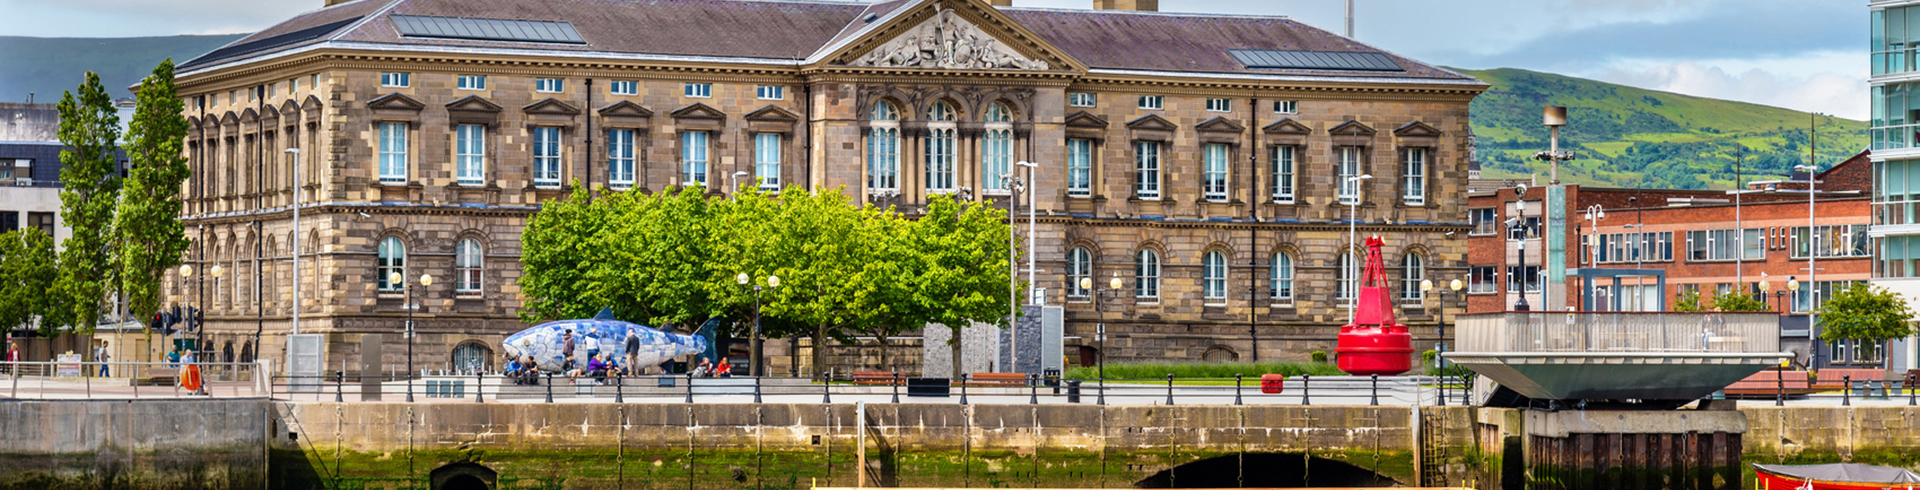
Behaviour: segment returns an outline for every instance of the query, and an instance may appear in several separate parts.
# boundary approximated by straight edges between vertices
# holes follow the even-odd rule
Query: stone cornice
[[[353,216],[356,212],[377,215],[491,217],[527,217],[538,210],[538,206],[495,206],[483,208],[444,204],[425,204],[387,205],[376,203],[356,203],[332,202],[305,205],[301,208],[303,218],[319,220],[331,215]],[[290,207],[283,206],[259,211],[249,211],[203,215],[187,215],[179,217],[181,221],[190,225],[213,225],[268,220],[291,219]]]

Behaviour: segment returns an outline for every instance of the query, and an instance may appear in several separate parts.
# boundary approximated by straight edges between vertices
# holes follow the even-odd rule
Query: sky
[[[1523,68],[1699,96],[1729,99],[1860,119],[1868,116],[1868,0],[1356,0],[1355,39],[1379,48],[1429,63],[1462,68]],[[31,22],[11,22],[0,34],[51,37],[115,37],[252,32],[319,5],[322,0],[0,0],[0,11]],[[1344,30],[1345,0],[1161,0],[1161,11],[1287,16],[1336,33]],[[1018,7],[1088,8],[1093,0],[1013,0]]]

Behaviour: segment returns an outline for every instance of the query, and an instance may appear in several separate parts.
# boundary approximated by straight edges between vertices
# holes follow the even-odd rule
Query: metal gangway
[[[1682,402],[1699,399],[1791,356],[1780,349],[1778,314],[1767,312],[1504,312],[1460,315],[1456,352],[1445,352],[1444,357],[1521,396],[1535,400],[1576,401],[1592,400]],[[1498,396],[1495,390],[1483,390],[1491,396]]]

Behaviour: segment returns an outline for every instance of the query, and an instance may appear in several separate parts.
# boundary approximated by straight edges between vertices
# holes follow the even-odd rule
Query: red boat
[[[1753,464],[1762,490],[1871,490],[1894,489],[1911,490],[1920,489],[1920,474],[1901,468],[1849,463],[1811,465],[1775,465]]]

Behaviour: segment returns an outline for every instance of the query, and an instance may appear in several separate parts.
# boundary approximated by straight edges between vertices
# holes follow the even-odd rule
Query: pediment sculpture
[[[1048,70],[1048,62],[1029,59],[1007,47],[972,23],[958,16],[950,8],[938,12],[935,16],[851,62],[852,66],[935,68],[954,69],[1011,69]]]

